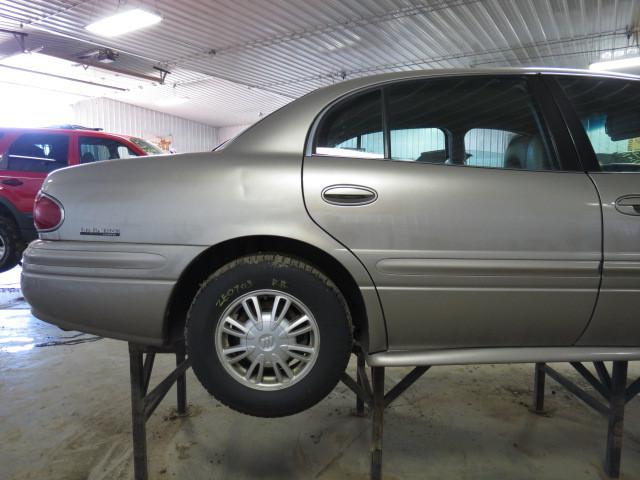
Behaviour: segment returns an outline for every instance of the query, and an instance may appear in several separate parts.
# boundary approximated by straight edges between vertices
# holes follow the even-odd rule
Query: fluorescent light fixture
[[[635,57],[631,57],[600,62],[596,62],[589,65],[589,70],[600,71],[616,71],[620,69],[623,69],[635,67],[640,67],[640,55]]]
[[[140,9],[134,9],[123,11],[102,19],[88,25],[84,28],[92,33],[106,37],[113,37],[127,33],[136,30],[141,29],[160,22],[162,19],[159,15]]]
[[[182,104],[187,102],[189,99],[185,97],[175,96],[170,96],[168,97],[162,98],[155,101],[154,100],[154,104],[158,106],[173,106]]]
[[[106,71],[93,68],[84,69],[76,62],[37,53],[23,53],[0,59],[0,90],[9,84],[26,86],[88,97],[97,97],[111,94],[116,92],[125,93],[124,90],[139,92],[141,81]]]

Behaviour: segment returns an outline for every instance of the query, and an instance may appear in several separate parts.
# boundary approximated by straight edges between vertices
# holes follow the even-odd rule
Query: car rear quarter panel
[[[53,232],[40,234],[42,239],[89,244],[148,245],[148,251],[153,252],[157,245],[194,246],[202,250],[229,240],[258,235],[286,237],[315,246],[331,255],[349,271],[363,293],[369,324],[369,343],[372,350],[386,349],[386,332],[378,299],[367,271],[349,251],[314,224],[306,212],[301,191],[302,154],[289,155],[284,152],[274,152],[253,156],[240,152],[226,151],[222,153],[187,154],[172,156],[146,157],[97,163],[64,169],[49,175],[42,190],[59,200],[65,208],[65,218],[61,227]],[[119,232],[117,236],[82,235],[84,231],[97,231]],[[196,254],[188,254],[185,265],[195,258]],[[157,328],[153,319],[146,319],[151,328]],[[57,273],[71,274],[71,270]],[[82,283],[76,286],[82,292]]]

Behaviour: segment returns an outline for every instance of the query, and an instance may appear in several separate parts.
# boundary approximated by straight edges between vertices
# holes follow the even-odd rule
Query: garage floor
[[[606,479],[601,467],[607,422],[548,380],[546,417],[529,413],[532,382],[532,365],[516,366],[440,367],[429,372],[388,410],[385,423],[384,470],[386,479],[460,478],[465,479]],[[127,344],[61,330],[32,318],[19,292],[18,269],[0,276],[0,479],[132,479],[132,462]],[[189,417],[175,418],[175,394],[172,390],[149,422],[150,478],[228,479],[282,478],[368,479],[370,421],[353,416],[354,397],[340,384],[326,400],[309,411],[286,419],[266,420],[236,414],[209,397],[189,371],[188,378]],[[622,470],[622,479],[640,479],[640,400],[633,401],[627,411]],[[152,384],[172,368],[172,356],[159,355]],[[388,370],[388,385],[399,379],[406,369]],[[571,368],[558,364],[558,369],[584,385]],[[640,375],[640,366],[630,366],[630,377]]]

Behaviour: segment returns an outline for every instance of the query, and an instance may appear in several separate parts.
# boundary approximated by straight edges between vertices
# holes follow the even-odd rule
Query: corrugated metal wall
[[[250,124],[246,125],[242,125],[223,127],[218,128],[218,136],[220,143],[233,138],[251,126]]]
[[[172,137],[172,143],[171,148],[179,153],[209,151],[219,144],[218,128],[167,114],[105,98],[96,98],[79,102],[74,105],[75,123],[90,127],[99,127],[108,132],[138,136],[148,140],[152,140],[157,137]]]

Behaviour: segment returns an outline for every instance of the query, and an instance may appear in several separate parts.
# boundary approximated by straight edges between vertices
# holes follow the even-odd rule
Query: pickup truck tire
[[[188,312],[185,333],[187,348],[195,374],[201,383],[216,399],[233,409],[246,414],[263,417],[277,417],[295,414],[312,406],[328,395],[338,382],[347,365],[352,348],[352,332],[349,312],[344,298],[334,283],[316,268],[300,259],[278,254],[258,254],[240,258],[221,267],[202,284]]]
[[[4,216],[0,216],[0,272],[4,272],[9,270],[16,266],[19,262],[24,248],[24,243],[22,240],[17,226],[13,220]]]

